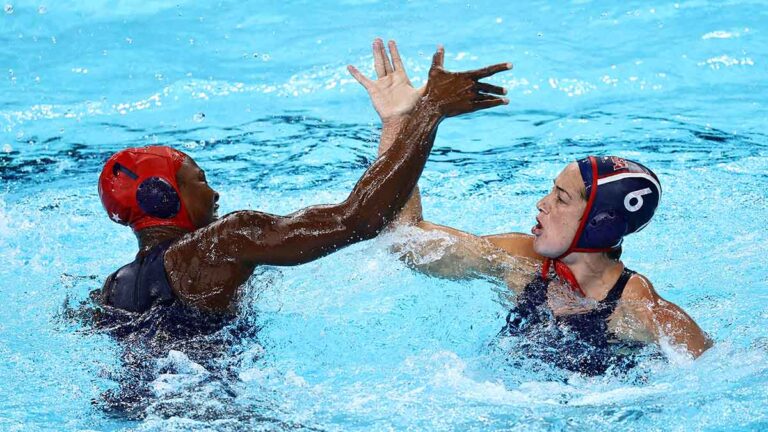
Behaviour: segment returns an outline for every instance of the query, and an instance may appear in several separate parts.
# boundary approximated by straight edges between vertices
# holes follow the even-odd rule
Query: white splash
[[[187,355],[180,351],[170,350],[167,357],[158,360],[157,367],[161,369],[170,369],[172,372],[160,374],[152,383],[152,389],[157,396],[163,396],[171,393],[175,393],[198,384],[207,378],[210,373],[202,366],[189,359]]]
[[[727,55],[720,55],[722,56],[713,57],[701,62],[697,63],[698,66],[708,66],[716,71],[722,67],[743,66],[754,66],[754,60],[749,57],[737,58],[731,57]]]
[[[714,31],[704,34],[701,38],[704,40],[713,39],[725,39],[736,38],[741,35],[738,33],[732,33],[727,31],[718,30]]]

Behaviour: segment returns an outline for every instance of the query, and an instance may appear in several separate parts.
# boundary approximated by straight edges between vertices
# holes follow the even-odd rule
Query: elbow
[[[700,356],[705,352],[714,346],[714,341],[708,336],[704,335],[704,339],[702,343],[690,350],[694,358],[698,358]]]
[[[362,241],[373,239],[386,227],[386,220],[379,218],[364,218],[351,225],[353,229],[351,229],[353,236]]]
[[[389,219],[379,211],[371,209],[364,209],[359,205],[350,205],[345,208],[342,217],[342,223],[346,228],[355,241],[363,241],[373,239],[384,229]]]

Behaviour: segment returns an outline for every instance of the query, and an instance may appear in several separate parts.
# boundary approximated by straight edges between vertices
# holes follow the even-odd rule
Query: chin
[[[533,248],[536,253],[544,257],[549,258],[555,259],[561,255],[565,252],[566,248],[556,247],[552,247],[551,245],[547,245],[546,242],[541,239],[541,237],[534,237]]]

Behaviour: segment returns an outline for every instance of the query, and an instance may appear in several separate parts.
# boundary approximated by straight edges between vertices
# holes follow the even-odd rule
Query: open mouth
[[[536,225],[531,229],[532,234],[536,235],[534,236],[538,236],[541,234],[543,227],[540,221],[537,216],[536,221],[537,221]]]

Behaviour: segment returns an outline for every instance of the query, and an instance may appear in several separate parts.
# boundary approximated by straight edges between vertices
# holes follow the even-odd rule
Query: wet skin
[[[216,221],[215,216],[218,194],[208,186],[203,172],[191,158],[187,160],[177,174],[181,196],[197,229],[189,234],[174,228],[151,228],[138,233],[141,255],[164,240],[179,239],[166,251],[164,264],[169,281],[176,296],[187,304],[204,310],[223,311],[230,309],[236,300],[238,289],[251,275],[258,265],[297,265],[317,259],[356,242],[372,238],[379,233],[405,203],[418,180],[433,144],[437,126],[445,118],[505,104],[507,100],[497,95],[504,93],[502,88],[481,83],[477,80],[511,68],[510,64],[502,63],[473,71],[454,73],[443,70],[444,51],[440,47],[434,56],[427,85],[408,119],[396,137],[394,143],[363,175],[347,199],[339,204],[309,207],[286,216],[282,216],[247,210],[231,213]]]

